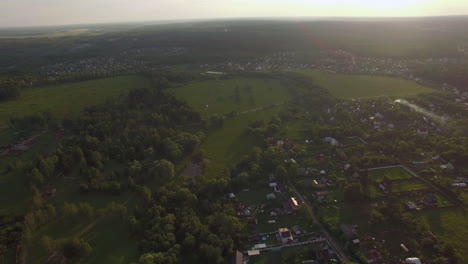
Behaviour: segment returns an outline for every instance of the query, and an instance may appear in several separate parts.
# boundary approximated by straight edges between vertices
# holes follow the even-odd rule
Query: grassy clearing
[[[435,234],[447,241],[450,241],[463,257],[468,255],[468,237],[466,231],[468,228],[468,211],[463,209],[449,208],[445,208],[447,209],[428,210],[417,213],[417,217],[421,217],[427,220],[433,230]]]
[[[283,102],[289,98],[288,91],[280,85],[277,81],[265,79],[241,78],[234,78],[234,79],[214,81],[208,81],[192,83],[182,87],[176,88],[171,91],[176,96],[183,99],[202,113],[210,115],[224,115],[232,111],[240,112]]]
[[[400,180],[413,178],[413,176],[404,169],[399,167],[395,167],[397,168],[390,168],[373,170],[369,171],[369,177],[374,180],[376,181],[380,181],[381,180],[385,177],[389,178],[391,180]]]
[[[148,79],[138,76],[120,76],[116,77],[65,84],[40,87],[28,89],[22,92],[21,97],[17,100],[4,102],[0,103],[0,125],[5,125],[9,118],[25,116],[40,113],[46,111],[50,111],[55,117],[64,118],[70,118],[78,116],[84,107],[105,102],[107,100],[111,100],[131,89],[149,87],[150,83]]]
[[[86,263],[129,263],[138,259],[138,242],[131,237],[127,226],[125,220],[117,216],[111,216],[97,221],[96,225],[79,237],[90,243],[93,250],[90,256],[86,259]],[[61,217],[52,221],[37,232],[31,243],[28,258],[28,263],[46,263],[48,256],[42,246],[40,241],[41,237],[46,235],[54,239],[66,238],[73,237],[95,220],[82,217],[78,217],[70,218]]]
[[[89,257],[87,263],[119,264],[130,263],[137,260],[139,256],[138,247],[138,242],[130,236],[130,232],[124,219],[117,217],[112,217],[101,221],[82,237],[84,240],[89,242],[93,249],[92,253]],[[120,232],[116,232],[117,229]]]
[[[240,115],[232,119],[226,120],[223,127],[218,129],[212,130],[207,133],[207,137],[200,147],[207,152],[207,155],[210,163],[204,174],[209,178],[216,178],[223,170],[227,166],[233,165],[244,155],[248,154],[252,149],[254,147],[262,143],[263,139],[246,133],[246,128],[250,122],[258,120],[269,120],[279,112],[279,108],[272,108],[274,109],[263,110]]]
[[[329,89],[332,95],[339,98],[360,98],[383,97],[405,97],[433,91],[432,89],[412,81],[399,78],[385,76],[359,75],[334,74],[313,70],[301,70],[299,72],[312,78],[314,82],[323,87]]]
[[[246,128],[251,121],[262,120],[267,121],[277,114],[282,106],[268,107],[264,109],[258,109],[275,104],[282,103],[290,98],[288,91],[275,81],[266,79],[238,78],[220,81],[209,81],[193,83],[182,87],[176,88],[170,91],[177,97],[186,101],[206,116],[217,115],[224,115],[234,111],[240,113],[239,114],[225,120],[223,127],[209,130],[206,139],[201,146],[207,153],[210,163],[204,174],[208,178],[215,178],[222,172],[225,167],[235,163],[238,159],[252,150],[252,148],[262,142],[262,139],[246,133]],[[241,112],[256,109],[256,111],[243,113]],[[238,99],[236,99],[236,90],[239,90]]]
[[[421,190],[431,188],[425,184],[422,180],[415,178],[411,178],[413,179],[401,180],[393,181],[392,184],[392,191],[395,192],[403,192],[411,190],[415,191],[416,190]]]

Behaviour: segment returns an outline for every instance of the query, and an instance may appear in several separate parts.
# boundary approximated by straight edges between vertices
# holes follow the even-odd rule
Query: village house
[[[426,128],[418,128],[417,133],[421,135],[428,135],[428,129]]]
[[[438,202],[438,200],[434,193],[429,193],[425,195],[422,201],[423,204],[429,207],[437,206]]]
[[[375,264],[382,263],[383,259],[382,255],[375,249],[371,249],[373,250],[370,250],[366,253],[367,263],[371,264]]]
[[[338,146],[339,144],[339,142],[335,139],[331,137],[325,137],[323,140],[323,141],[328,143],[333,146]]]
[[[250,225],[256,225],[258,222],[256,217],[250,216],[248,217],[247,218],[247,223]]]
[[[278,231],[278,239],[281,243],[285,244],[293,241],[293,237],[292,234],[288,228],[280,228]]]
[[[288,199],[288,203],[290,208],[294,211],[299,209],[300,204],[295,197],[292,197]]]
[[[315,191],[313,194],[314,198],[319,202],[323,201],[327,196],[328,195],[328,191]]]
[[[406,202],[405,204],[408,210],[416,210],[417,208],[417,207],[414,202],[408,201],[410,202]]]
[[[244,257],[243,253],[237,250],[236,251],[232,257],[231,258],[229,263],[232,264],[243,264],[244,262]]]

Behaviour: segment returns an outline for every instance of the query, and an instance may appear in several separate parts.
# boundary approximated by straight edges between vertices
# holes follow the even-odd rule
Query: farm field
[[[120,76],[116,77],[65,84],[46,86],[24,90],[18,100],[9,101],[0,103],[0,126],[5,125],[9,118],[25,116],[40,113],[46,111],[50,111],[52,115],[61,118],[70,118],[78,116],[84,107],[101,103],[115,98],[127,91],[136,88],[146,88],[150,86],[149,80],[139,76]]]
[[[333,96],[340,98],[361,98],[384,97],[403,97],[412,96],[433,91],[431,88],[419,84],[415,82],[399,78],[385,76],[359,75],[333,74],[315,70],[302,70],[298,72],[310,77],[319,85],[329,90]]]
[[[210,81],[194,83],[189,85],[173,89],[172,93],[177,97],[186,101],[206,116],[217,115],[221,116],[233,112],[238,112],[238,115],[225,119],[224,124],[221,128],[213,128],[207,132],[207,137],[200,147],[205,150],[210,161],[203,175],[209,178],[216,178],[228,164],[232,164],[250,151],[263,140],[252,135],[245,133],[247,127],[250,122],[258,120],[268,121],[279,112],[281,105],[270,107],[273,104],[281,103],[289,99],[289,95],[287,90],[280,86],[278,82],[265,79],[236,78],[222,81]],[[239,93],[239,100],[235,99],[236,87],[238,87]],[[206,107],[208,103],[208,112]],[[267,106],[265,109],[261,108]]]
[[[417,213],[417,216],[427,220],[427,221],[436,235],[439,236],[447,241],[450,241],[459,252],[461,256],[468,256],[468,237],[466,231],[468,228],[468,221],[466,221],[468,217],[468,213],[465,209],[449,208],[444,209],[428,210]]]
[[[395,167],[397,168],[387,168],[383,169],[369,170],[368,172],[370,180],[371,179],[375,181],[380,181],[385,177],[386,177],[391,180],[397,180],[410,179],[414,177],[404,169],[400,167]]]

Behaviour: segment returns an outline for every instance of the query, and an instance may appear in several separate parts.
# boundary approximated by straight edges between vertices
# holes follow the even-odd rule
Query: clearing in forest
[[[279,81],[266,79],[250,78],[234,78],[226,80],[217,80],[198,82],[193,83],[170,90],[176,97],[187,102],[198,110],[206,117],[217,115],[222,116],[232,113],[231,117],[226,118],[222,127],[209,129],[207,137],[200,147],[206,151],[210,163],[204,174],[210,178],[214,178],[221,174],[225,167],[232,164],[244,155],[249,153],[253,147],[259,144],[263,140],[245,132],[250,122],[261,120],[267,122],[278,113],[283,103],[287,101],[290,97],[289,91],[280,84]]]

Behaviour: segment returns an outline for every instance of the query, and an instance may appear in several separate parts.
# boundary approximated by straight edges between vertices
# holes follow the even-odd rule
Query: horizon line
[[[136,20],[122,21],[100,22],[79,23],[59,24],[28,25],[20,26],[0,26],[0,29],[14,29],[37,28],[67,27],[84,26],[112,25],[121,24],[141,24],[150,23],[150,25],[158,25],[170,24],[194,22],[224,21],[243,20],[292,20],[303,19],[304,21],[317,19],[321,20],[338,21],[341,19],[405,19],[432,18],[441,18],[468,17],[468,14],[452,14],[448,15],[431,15],[423,16],[419,15],[409,16],[274,16],[252,17],[224,17],[202,18],[191,18],[151,20]]]

